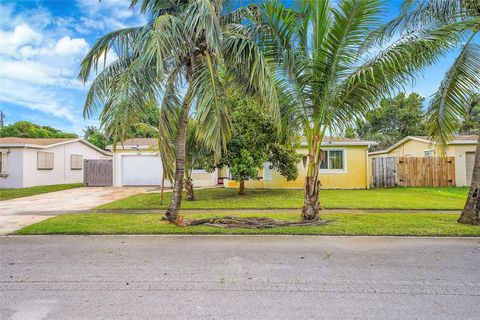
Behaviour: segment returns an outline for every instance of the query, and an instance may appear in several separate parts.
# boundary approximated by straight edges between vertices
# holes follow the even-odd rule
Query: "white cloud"
[[[20,107],[41,112],[55,123],[64,122],[77,130],[84,122],[81,115],[87,87],[77,79],[81,61],[95,40],[108,32],[117,29],[146,23],[146,19],[129,8],[130,0],[76,0],[78,11],[66,12],[59,16],[55,16],[43,5],[37,5],[27,9],[14,3],[0,4],[0,100],[18,107],[18,117],[22,112]],[[115,53],[111,50],[107,57],[107,65],[116,59]],[[31,117],[39,116],[38,112],[32,112]],[[104,68],[100,62],[99,69]]]
[[[17,50],[23,46],[28,45],[35,45],[39,44],[42,40],[42,35],[34,30],[28,25],[24,23],[25,24],[16,25],[12,31],[6,31],[0,30],[0,53],[15,54]]]
[[[73,39],[68,36],[65,36],[59,40],[56,44],[55,48],[55,52],[60,55],[65,56],[77,55],[78,53],[84,54],[88,51],[89,47],[85,39],[81,38],[75,38]]]
[[[66,106],[67,101],[65,101],[57,94],[55,90],[46,90],[42,87],[34,86],[20,82],[4,79],[0,79],[0,96],[3,101],[14,104],[26,107],[32,110],[36,110],[45,113],[50,114],[56,117],[65,119],[72,122],[75,121],[75,117],[71,107]]]

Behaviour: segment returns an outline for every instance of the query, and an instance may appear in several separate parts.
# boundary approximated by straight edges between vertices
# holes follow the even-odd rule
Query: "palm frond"
[[[476,92],[480,86],[480,45],[468,42],[447,72],[444,79],[441,84],[439,89],[432,98],[427,113],[427,129],[432,137],[443,146],[450,140],[458,128],[459,121],[467,115],[472,93]]]

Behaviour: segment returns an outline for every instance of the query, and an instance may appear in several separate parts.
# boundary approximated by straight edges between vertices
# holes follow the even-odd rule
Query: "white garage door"
[[[124,155],[121,160],[122,164],[122,185],[127,186],[146,186],[161,185],[162,175],[163,172],[161,160],[159,156],[147,155]]]
[[[473,172],[474,164],[475,152],[467,152],[466,155],[466,180],[467,186],[470,186]]]

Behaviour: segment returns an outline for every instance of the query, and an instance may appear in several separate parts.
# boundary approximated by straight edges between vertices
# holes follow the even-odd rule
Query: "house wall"
[[[404,143],[396,148],[387,153],[384,153],[376,155],[370,155],[369,158],[386,157],[400,157],[404,156],[419,157],[424,157],[427,150],[431,150],[433,148],[427,142],[423,142],[415,140],[409,140]]]
[[[466,145],[450,145],[447,150],[447,156],[455,156],[455,174],[456,186],[467,186],[466,167],[466,152],[476,152],[476,145],[472,144]]]
[[[25,149],[21,148],[0,148],[4,150],[7,149],[11,151],[8,153],[8,175],[0,177],[0,189],[19,188],[23,187],[23,171],[24,153]]]
[[[451,144],[447,146],[446,152],[446,156],[450,156],[455,157],[455,174],[456,186],[467,186],[465,152],[475,152],[476,146],[475,144]],[[371,167],[371,159],[381,157],[398,157],[402,156],[425,157],[425,150],[434,150],[436,156],[438,156],[438,152],[428,143],[414,140],[409,140],[387,153],[369,155],[369,167]]]
[[[157,155],[157,152],[153,151],[145,150],[129,150],[131,149],[123,150],[119,149],[114,152],[113,161],[113,185],[117,187],[122,186],[122,157],[134,154],[145,155]],[[212,173],[208,173],[202,170],[194,170],[192,173],[192,177],[193,183],[195,187],[208,186],[213,186],[217,185],[218,175],[217,171]],[[164,182],[164,187],[171,187],[170,181],[166,179]]]
[[[341,146],[337,147],[321,147],[325,150],[330,149],[334,150],[345,149],[345,169],[341,172],[337,172],[325,170],[320,170],[320,179],[323,189],[364,189],[368,187],[367,146]],[[301,161],[298,164],[299,174],[297,179],[293,181],[288,181],[277,171],[273,169],[271,181],[259,180],[250,180],[245,182],[246,188],[297,189],[303,188],[307,170]],[[228,188],[237,188],[239,184],[235,181],[225,179],[224,185]],[[300,148],[296,151],[301,154],[307,154],[307,148]],[[259,171],[259,177],[263,177],[263,172]]]
[[[23,187],[28,187],[44,185],[79,183],[83,182],[83,168],[80,170],[71,170],[71,154],[79,154],[83,156],[83,159],[108,159],[112,156],[105,155],[78,141],[69,143],[47,148],[41,149],[28,148],[24,149],[23,174]],[[54,152],[54,168],[50,170],[41,170],[37,169],[37,152]]]

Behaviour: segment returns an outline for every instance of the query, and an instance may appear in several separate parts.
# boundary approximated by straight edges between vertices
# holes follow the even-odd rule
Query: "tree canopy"
[[[35,124],[30,122],[24,121],[20,121],[6,126],[0,129],[0,137],[9,137],[32,138],[76,138],[79,137],[75,134],[62,132],[61,130],[48,126],[43,126]]]
[[[230,110],[230,116],[232,128],[232,137],[228,140],[226,151],[217,166],[220,168],[226,166],[228,167],[232,178],[242,183],[244,180],[251,179],[255,180],[259,178],[258,172],[262,170],[265,163],[270,163],[270,169],[276,169],[288,180],[295,180],[298,175],[298,170],[297,165],[301,157],[295,151],[294,139],[282,140],[275,122],[273,118],[262,108],[254,97],[250,96],[245,96],[240,90],[231,90],[228,95],[228,103]],[[240,191],[243,194],[243,185]],[[213,163],[213,159],[210,159],[210,163]]]
[[[381,100],[378,107],[370,111],[366,114],[364,119],[356,121],[356,126],[352,127],[348,135],[359,138],[378,142],[378,145],[372,148],[372,150],[382,150],[390,146],[405,137],[411,135],[426,135],[425,116],[422,109],[424,98],[415,92],[408,95],[404,93],[400,93],[392,98],[386,98]]]

